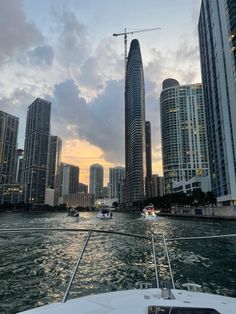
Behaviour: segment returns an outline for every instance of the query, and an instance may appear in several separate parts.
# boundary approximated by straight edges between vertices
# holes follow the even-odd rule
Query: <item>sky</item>
[[[18,147],[23,149],[27,108],[38,96],[51,102],[51,134],[59,136],[63,140],[62,161],[80,166],[80,182],[88,184],[89,178],[89,166],[94,163],[103,164],[105,172],[105,185],[108,180],[109,167],[124,164],[124,36],[114,37],[111,34],[123,32],[125,28],[129,31],[160,27],[158,30],[128,35],[128,49],[132,39],[137,38],[140,43],[144,69],[146,102],[146,119],[152,123],[152,145],[153,173],[162,175],[160,121],[159,99],[163,80],[175,77],[182,85],[201,82],[197,26],[201,0],[95,0],[0,0],[0,110],[19,117],[19,126]]]

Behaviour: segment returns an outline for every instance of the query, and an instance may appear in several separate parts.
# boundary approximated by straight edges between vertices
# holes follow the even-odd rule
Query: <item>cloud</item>
[[[28,21],[26,17],[25,13],[23,9],[23,0],[1,0],[0,19],[0,58],[0,64],[2,64],[11,61],[14,57],[19,55],[43,41],[43,36],[33,23]]]
[[[53,65],[54,55],[54,51],[52,47],[50,46],[44,45],[46,46],[40,46],[33,49],[29,51],[27,55],[28,57],[29,63],[34,66],[39,66],[43,67],[47,66],[51,66]]]
[[[91,47],[88,41],[87,36],[87,29],[85,25],[79,22],[75,14],[72,12],[65,11],[61,14],[54,10],[54,16],[56,17],[57,25],[56,31],[60,33],[57,39],[57,55],[58,61],[68,67],[76,65],[82,64],[86,58],[90,55],[91,51]]]
[[[111,81],[107,82],[104,92],[88,104],[85,99],[80,96],[80,91],[73,80],[67,80],[55,86],[54,93],[51,100],[53,104],[52,116],[54,124],[54,133],[65,138],[75,138],[77,137],[88,142],[92,145],[99,147],[103,152],[105,160],[117,163],[124,162],[124,126],[123,81]]]

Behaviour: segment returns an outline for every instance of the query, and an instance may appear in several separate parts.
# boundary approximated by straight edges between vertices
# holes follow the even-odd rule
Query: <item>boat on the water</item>
[[[150,205],[146,206],[143,210],[143,211],[141,215],[143,219],[148,220],[157,220],[158,218],[158,217],[155,212],[155,209],[153,205]]]
[[[79,313],[84,314],[89,314],[93,313],[100,314],[128,314],[132,313],[139,314],[229,314],[235,314],[236,310],[236,298],[205,293],[196,291],[202,286],[194,283],[184,283],[181,288],[177,289],[175,284],[167,244],[170,241],[191,241],[203,239],[213,239],[227,237],[236,237],[236,234],[193,237],[172,238],[166,239],[163,234],[155,234],[143,235],[123,233],[116,231],[89,229],[64,229],[56,228],[52,229],[44,228],[29,228],[27,229],[2,229],[0,232],[8,232],[12,233],[17,232],[60,232],[86,232],[82,248],[74,267],[65,293],[61,302],[48,305],[22,312],[20,313],[29,314],[75,314]],[[112,292],[102,292],[96,295],[85,296],[78,298],[68,300],[72,286],[81,262],[83,255],[86,250],[89,240],[97,238],[97,236],[91,237],[92,234],[101,234],[104,236],[117,236],[121,237],[126,236],[129,238],[136,238],[142,241],[146,241],[152,250],[152,259],[155,281],[147,282],[137,282],[134,289]],[[165,255],[166,264],[169,275],[169,284],[160,281],[162,271],[158,272],[158,263],[156,257],[156,247],[162,243]]]
[[[103,209],[97,214],[97,218],[102,219],[111,219],[113,215],[112,211],[108,209]]]
[[[79,213],[76,209],[75,211],[75,208],[71,207],[68,208],[68,212],[67,216],[74,217],[79,217]]]

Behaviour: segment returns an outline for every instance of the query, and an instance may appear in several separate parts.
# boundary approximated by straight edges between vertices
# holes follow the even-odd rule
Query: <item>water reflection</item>
[[[69,279],[73,267],[83,244],[85,234],[72,232],[64,233],[50,233],[0,234],[0,313],[13,313],[45,304],[61,300]],[[151,242],[117,235],[112,236],[99,234],[93,234],[72,287],[69,298],[100,292],[134,288],[136,281],[154,282],[155,278]],[[108,221],[98,220],[95,213],[82,213],[78,222],[62,213],[57,214],[47,213],[18,213],[16,214],[1,214],[1,228],[28,227],[56,227],[109,229],[124,232],[146,235],[150,233],[163,234],[168,238],[174,237],[231,233],[236,233],[236,223],[231,221],[188,220],[160,218],[158,222],[153,222],[140,220],[138,215],[115,213],[113,219]],[[236,256],[236,242],[234,238],[229,239],[192,241],[173,241],[167,243],[169,251],[174,277],[177,287],[186,282],[194,282],[202,285],[204,291],[236,296],[235,284]],[[164,253],[161,237],[160,241],[156,241],[156,252],[159,275],[162,282],[170,279],[167,263]]]

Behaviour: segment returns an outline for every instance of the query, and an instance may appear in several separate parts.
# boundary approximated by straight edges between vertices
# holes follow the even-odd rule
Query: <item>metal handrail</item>
[[[10,232],[13,233],[24,233],[30,231],[44,231],[71,232],[89,232],[90,230],[93,232],[112,234],[122,235],[144,239],[150,240],[152,239],[152,235],[148,236],[139,235],[137,234],[133,234],[115,231],[111,230],[94,229],[66,228],[14,228],[8,229],[10,228],[3,228],[5,229],[0,229],[0,233]],[[225,234],[221,235],[204,236],[188,237],[183,237],[169,238],[165,238],[166,241],[170,241],[189,240],[208,239],[223,238],[232,237],[236,237],[236,234]],[[163,237],[163,234],[153,233],[152,233],[155,239],[159,237]]]
[[[75,265],[71,275],[70,280],[65,293],[62,300],[62,303],[65,303],[71,287],[78,268],[82,259],[84,253],[90,237],[92,233],[92,231],[89,231],[87,237],[85,238],[82,250]]]
[[[92,229],[68,228],[13,228],[9,229],[5,228],[6,229],[0,229],[0,233],[10,232],[11,233],[24,233],[30,231],[38,232],[42,231],[46,231],[67,232],[88,232],[90,231],[99,233],[112,234],[121,235],[138,238],[142,239],[151,240],[152,238],[152,236],[145,236],[136,234],[120,232],[118,231],[108,230],[96,229]]]
[[[154,266],[155,270],[156,284],[157,288],[159,288],[159,281],[157,267],[156,257],[155,250],[154,236],[152,233],[152,246],[153,254]]]
[[[166,242],[165,236],[163,233],[163,241],[166,255],[168,263],[168,265],[170,273],[171,280],[173,288],[174,289],[175,289],[175,285],[172,271],[170,260],[167,247]]]

